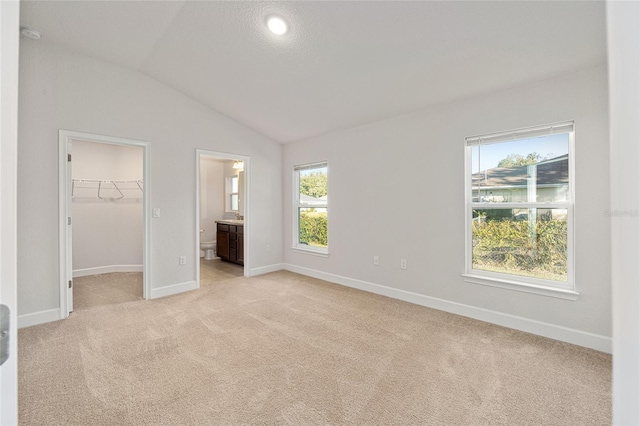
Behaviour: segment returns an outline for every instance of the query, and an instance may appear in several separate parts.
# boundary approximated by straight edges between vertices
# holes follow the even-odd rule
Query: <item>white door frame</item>
[[[18,350],[17,313],[18,309],[17,301],[17,177],[18,103],[19,21],[20,3],[16,1],[0,1],[0,172],[0,302],[10,308],[8,342],[9,356],[0,369],[0,425],[12,425],[18,423],[17,410],[17,363]]]
[[[200,188],[200,161],[201,157],[213,157],[224,160],[240,160],[244,161],[244,197],[243,201],[244,205],[244,214],[245,218],[244,223],[244,277],[250,277],[250,263],[251,259],[250,252],[250,243],[251,227],[250,190],[251,174],[250,157],[242,155],[200,149],[196,149],[196,154],[195,158],[196,162],[196,176],[195,197],[196,201],[195,208],[195,212],[196,216],[195,221],[195,239],[196,245],[195,250],[196,288],[200,288]]]
[[[73,140],[124,146],[143,148],[143,180],[144,184],[143,197],[143,226],[144,230],[143,245],[143,299],[149,299],[151,295],[150,286],[151,281],[150,268],[150,198],[149,143],[141,141],[122,138],[80,132],[61,129],[59,133],[59,227],[60,315],[61,319],[67,318],[73,306],[72,302],[73,289],[69,290],[68,281],[73,280],[72,259],[72,227],[67,220],[72,217],[71,206],[71,168],[67,157],[71,154],[70,148]]]

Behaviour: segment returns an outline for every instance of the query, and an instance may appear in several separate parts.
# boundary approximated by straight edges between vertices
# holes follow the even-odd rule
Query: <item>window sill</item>
[[[306,248],[302,248],[298,246],[291,247],[291,249],[296,252],[304,254],[317,256],[322,257],[329,257],[329,252],[327,251],[321,251],[316,249]]]
[[[579,293],[573,290],[549,287],[513,280],[504,279],[468,273],[462,275],[465,282],[501,288],[540,295],[568,300],[576,301],[579,295]]]

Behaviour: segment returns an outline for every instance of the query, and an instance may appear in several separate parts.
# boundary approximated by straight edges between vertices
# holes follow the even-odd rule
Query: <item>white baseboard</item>
[[[249,273],[250,278],[251,277],[256,276],[268,273],[274,272],[285,269],[283,264],[281,263],[277,263],[279,264],[274,264],[256,268],[251,269]]]
[[[151,295],[150,299],[155,299],[172,295],[194,290],[197,288],[197,281],[187,281],[189,282],[180,283],[166,286],[158,288],[151,289]]]
[[[18,328],[23,328],[46,323],[59,320],[61,319],[60,314],[60,308],[55,308],[57,309],[52,309],[18,316],[17,323]]]
[[[73,270],[73,278],[101,274],[119,272],[143,272],[143,265],[110,265],[106,266],[96,267],[91,268],[79,269]]]
[[[518,330],[585,347],[612,354],[612,339],[608,337],[526,318],[445,300],[403,290],[337,275],[289,264],[284,264],[284,269],[289,271],[377,294],[419,305],[463,316]]]

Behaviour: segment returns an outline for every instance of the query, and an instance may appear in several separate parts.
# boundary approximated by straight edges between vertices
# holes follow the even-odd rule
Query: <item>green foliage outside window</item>
[[[327,247],[327,215],[326,211],[322,212],[314,211],[310,210],[300,211],[300,225],[299,237],[300,243],[314,246]]]
[[[541,161],[546,160],[553,157],[553,154],[549,154],[543,157],[543,156],[535,152],[531,152],[526,157],[519,154],[510,154],[506,157],[498,162],[497,167],[502,168],[510,168],[523,166],[535,164]]]
[[[472,235],[473,243],[472,254],[473,268],[483,270],[560,281],[567,281],[567,222],[563,220],[536,220],[534,230],[527,220],[502,220],[473,220],[472,225]]]
[[[299,225],[299,242],[310,246],[323,247],[327,247],[327,213],[325,207],[314,208],[310,207],[300,210]],[[326,168],[322,171],[301,174],[299,180],[299,187],[300,193],[314,198],[319,199],[328,195],[327,184],[327,177]]]
[[[304,175],[300,175],[300,193],[316,198],[327,196],[327,172],[314,172]]]

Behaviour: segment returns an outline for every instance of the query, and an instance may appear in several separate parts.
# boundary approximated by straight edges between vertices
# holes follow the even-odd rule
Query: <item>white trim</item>
[[[284,264],[282,263],[277,263],[279,264],[274,264],[256,268],[250,270],[250,277],[254,277],[256,276],[265,274],[282,270],[284,269]]]
[[[143,199],[143,299],[149,299],[151,292],[151,221],[150,196],[151,190],[150,167],[150,144],[144,141],[59,129],[59,136],[59,257],[60,271],[59,275],[60,287],[60,318],[68,317],[72,303],[67,283],[73,276],[71,264],[71,236],[68,230],[67,217],[72,217],[69,204],[70,196],[69,192],[71,175],[67,157],[70,153],[70,143],[74,140],[141,148],[143,149],[143,180],[144,184]]]
[[[196,149],[195,156],[195,179],[196,183],[195,188],[195,253],[200,253],[200,161],[201,157],[212,157],[225,160],[240,160],[244,162],[244,214],[245,218],[244,223],[244,231],[243,235],[244,241],[244,277],[251,277],[251,270],[250,266],[251,260],[250,254],[251,250],[250,243],[252,217],[251,210],[250,196],[251,184],[251,172],[250,157],[242,155],[201,149]],[[192,256],[195,260],[196,280],[196,288],[200,288],[200,256]],[[225,179],[225,189],[226,187],[226,177]]]
[[[305,245],[298,245],[300,246],[295,246],[290,248],[295,252],[322,257],[329,257],[329,253],[327,249],[318,249],[310,248],[314,246],[310,246],[307,249]]]
[[[585,347],[608,353],[612,351],[612,339],[609,337],[517,316],[445,300],[394,288],[311,269],[290,264],[284,264],[284,269],[289,271],[377,294],[419,305],[463,316],[518,330]]]
[[[563,122],[559,122],[546,125],[528,127],[504,131],[472,136],[465,138],[466,144],[477,146],[477,145],[498,143],[502,142],[519,140],[544,136],[573,132],[575,129],[575,125],[574,121],[567,121]]]
[[[70,191],[69,187],[71,178],[67,162],[67,157],[69,154],[69,145],[67,137],[59,130],[59,174],[58,178],[59,188],[59,242],[58,246],[59,268],[59,319],[65,319],[69,314],[67,282],[72,277],[71,248],[71,238],[68,234],[67,226],[67,218],[71,214],[69,207]]]
[[[73,278],[102,274],[110,273],[139,272],[143,272],[144,268],[143,265],[110,265],[106,266],[94,267],[90,268],[78,269],[73,270]]]
[[[173,295],[197,289],[197,281],[188,281],[181,283],[175,284],[152,289],[150,299],[155,299],[159,298]]]
[[[18,316],[18,328],[23,328],[46,323],[55,321],[60,320],[67,317],[61,317],[59,308],[46,310]]]
[[[524,281],[517,281],[509,279],[501,279],[490,276],[484,276],[472,274],[462,274],[464,281],[470,283],[483,285],[523,292],[563,299],[576,301],[580,293],[569,289],[555,288],[545,285],[537,285],[528,283]]]
[[[0,302],[10,308],[8,324],[2,324],[3,328],[8,325],[8,357],[0,369],[0,425],[13,425],[18,423],[18,334],[17,330],[18,318],[17,314],[18,310],[17,237],[17,174],[19,82],[19,41],[20,1],[0,1],[0,214]]]

